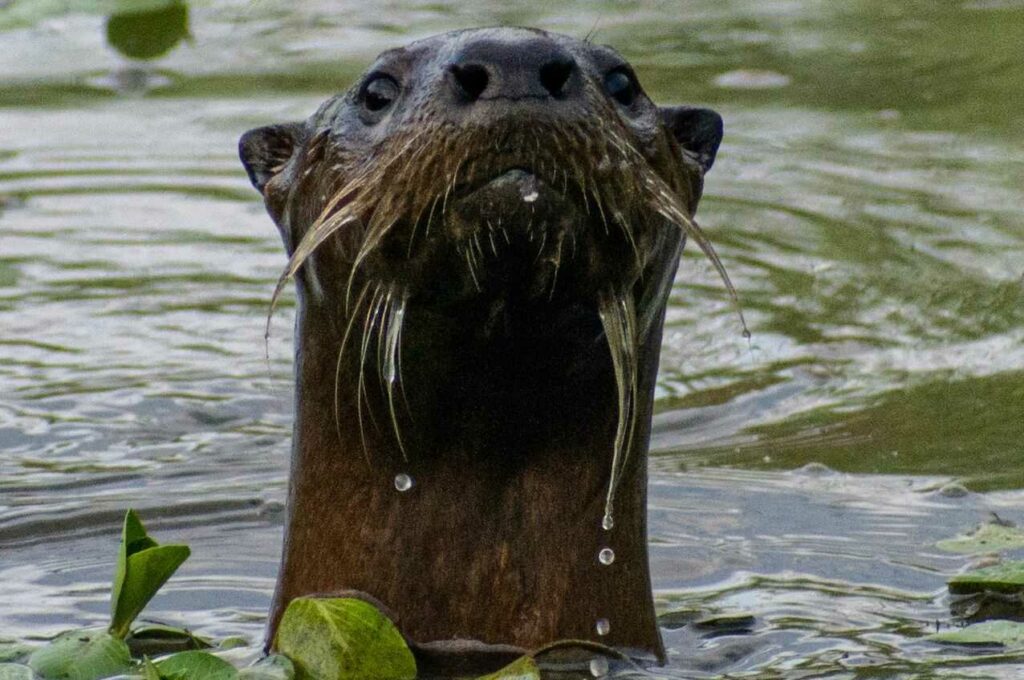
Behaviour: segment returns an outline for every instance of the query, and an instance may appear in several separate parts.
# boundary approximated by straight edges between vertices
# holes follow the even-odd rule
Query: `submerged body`
[[[303,594],[357,591],[383,604],[429,665],[450,651],[466,657],[465,639],[508,653],[567,638],[595,640],[660,660],[664,654],[654,615],[646,548],[646,454],[665,303],[686,235],[708,247],[691,219],[721,137],[721,119],[708,109],[658,108],[644,94],[627,62],[611,49],[537,30],[504,28],[451,32],[384,53],[350,91],[329,100],[308,121],[253,129],[240,142],[242,160],[280,230],[291,261],[280,284],[294,275],[298,287],[296,420],[284,552],[269,628],[271,636],[287,602]]]

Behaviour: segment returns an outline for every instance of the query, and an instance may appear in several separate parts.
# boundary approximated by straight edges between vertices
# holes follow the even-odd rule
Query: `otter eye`
[[[363,104],[369,111],[376,112],[381,111],[391,105],[399,94],[399,87],[394,79],[386,75],[376,75],[366,82],[362,91],[362,98]]]
[[[617,101],[624,106],[630,106],[635,100],[637,93],[637,89],[633,79],[626,71],[620,68],[612,71],[607,74],[604,82],[607,92]]]

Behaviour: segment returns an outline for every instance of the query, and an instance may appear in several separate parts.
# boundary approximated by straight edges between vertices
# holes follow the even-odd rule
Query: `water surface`
[[[753,624],[723,633],[687,626],[666,631],[671,677],[1015,677],[1019,654],[938,648],[921,637],[952,623],[944,582],[970,560],[938,551],[933,544],[989,517],[1024,522],[1024,140],[1024,4],[1010,0],[963,2],[819,1],[566,3],[354,3],[212,0],[189,6],[190,39],[148,64],[126,59],[107,43],[104,16],[117,2],[95,2],[72,14],[59,3],[13,0],[0,11],[0,634],[35,638],[104,620],[118,526],[124,507],[138,507],[157,539],[189,542],[194,555],[146,613],[215,636],[241,634],[258,643],[276,571],[291,419],[291,302],[276,316],[266,367],[261,326],[284,251],[234,155],[237,136],[251,126],[306,117],[326,97],[345,88],[378,51],[440,30],[483,24],[530,24],[612,44],[630,58],[655,101],[710,104],[725,116],[727,133],[698,214],[740,290],[753,338],[748,343],[711,267],[694,252],[685,256],[672,297],[663,350],[651,468],[651,550],[656,600],[664,610],[754,615]]]

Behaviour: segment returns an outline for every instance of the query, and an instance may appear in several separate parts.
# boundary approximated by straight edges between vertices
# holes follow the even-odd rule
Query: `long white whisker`
[[[397,382],[401,386],[401,364],[400,360],[401,346],[401,334],[408,297],[404,292],[399,292],[390,304],[388,312],[387,329],[385,340],[385,358],[382,373],[382,381],[386,389],[389,410],[393,429],[403,460],[408,461],[406,450],[402,439],[395,406],[395,386]]]
[[[354,321],[370,287],[369,281],[364,286],[357,300],[355,307],[349,317],[349,319],[339,347],[335,370],[334,401],[334,415],[337,434],[340,442],[342,438],[340,423],[340,376],[344,353],[350,333],[354,325]]]
[[[618,415],[608,486],[605,503],[605,516],[602,524],[609,526],[613,524],[615,496],[629,460],[635,431],[637,387],[637,351],[636,316],[631,293],[618,294],[607,290],[598,297],[598,309],[611,357],[617,393]]]
[[[362,332],[356,400],[357,408],[357,415],[362,445],[369,463],[369,453],[363,416],[362,399],[366,398],[367,412],[376,425],[365,386],[365,367],[367,350],[373,333],[373,329],[378,319],[384,294],[382,290],[384,284],[378,284],[371,302],[368,307],[365,321]]]

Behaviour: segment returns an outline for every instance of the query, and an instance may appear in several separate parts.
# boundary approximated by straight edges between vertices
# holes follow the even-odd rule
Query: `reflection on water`
[[[89,3],[91,12],[66,14],[65,3],[14,0],[0,9],[0,412],[0,635],[37,636],[103,619],[118,521],[125,506],[138,506],[155,535],[192,543],[194,557],[153,603],[150,614],[217,636],[241,634],[258,641],[276,570],[290,422],[290,307],[275,320],[268,377],[261,332],[271,285],[284,261],[278,239],[240,169],[234,151],[238,134],[256,124],[306,117],[326,95],[344,88],[378,50],[465,24],[523,23],[595,38],[622,48],[657,101],[710,103],[724,114],[728,131],[699,214],[740,290],[753,337],[748,344],[711,268],[693,252],[685,257],[669,309],[653,445],[651,535],[656,594],[662,609],[755,616],[751,626],[722,633],[687,625],[666,630],[671,678],[728,673],[761,677],[965,676],[1014,677],[1014,656],[938,650],[921,637],[950,621],[943,583],[966,559],[939,553],[932,544],[997,513],[1024,521],[1024,516],[1024,147],[1019,102],[1024,100],[1024,6],[1016,2],[814,2],[570,3],[551,13],[517,3],[359,3],[339,13],[330,2],[164,2],[147,4],[149,28],[122,31],[124,2]],[[940,491],[953,478],[976,492],[962,497]],[[126,59],[161,55],[143,68]]]

